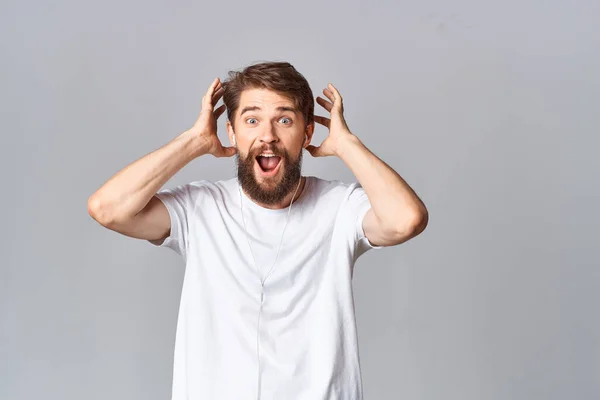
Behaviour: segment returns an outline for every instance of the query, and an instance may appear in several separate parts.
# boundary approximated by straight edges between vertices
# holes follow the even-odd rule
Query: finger
[[[223,97],[224,93],[224,89],[222,86],[218,86],[212,96],[212,104],[214,105]]]
[[[333,98],[333,101],[334,107],[338,107],[343,110],[343,99],[341,95],[337,89],[333,84],[329,83],[328,86],[328,90],[331,94]]]
[[[316,100],[318,104],[325,108],[328,112],[331,112],[333,105],[333,104],[326,100],[318,96],[317,96]]]
[[[336,101],[339,101],[341,104],[343,101],[343,99],[341,95],[338,90],[333,84],[329,83],[328,86],[329,89],[332,93]]]
[[[213,93],[217,88],[220,84],[220,81],[218,77],[216,78],[215,78],[209,86],[206,93],[208,96],[212,96]]]
[[[213,106],[212,101],[211,103],[213,93],[219,84],[219,78],[214,78],[216,79],[212,82],[207,91],[203,97],[202,102],[202,108],[204,109],[208,109],[212,110]]]
[[[330,121],[332,121],[328,118],[316,115],[314,115],[314,121],[329,128],[330,126]]]
[[[214,114],[215,119],[218,119],[223,113],[226,109],[226,105],[224,104],[221,105],[221,106],[214,110],[213,114]]]
[[[327,88],[323,89],[323,93],[334,105],[335,103],[335,98],[333,92]]]
[[[335,97],[342,101],[342,97],[338,90],[333,84],[329,83],[328,86],[328,87],[333,93]]]

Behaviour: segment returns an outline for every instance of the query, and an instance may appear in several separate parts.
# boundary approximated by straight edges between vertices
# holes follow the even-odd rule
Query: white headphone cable
[[[259,311],[257,321],[257,338],[256,342],[257,354],[258,376],[257,385],[257,399],[260,399],[260,377],[261,373],[260,362],[259,329],[260,325],[260,318],[262,310],[264,298],[264,283],[272,271],[278,260],[281,247],[285,231],[286,230],[293,202],[302,181],[302,177],[300,177],[299,182],[289,205],[285,223],[280,240],[275,260],[264,278],[262,278],[255,259],[249,239],[243,213],[242,200],[243,202],[241,188],[238,180],[238,186],[240,197],[240,210],[246,239],[248,244],[255,268],[257,269],[258,276],[261,283],[261,294]]]

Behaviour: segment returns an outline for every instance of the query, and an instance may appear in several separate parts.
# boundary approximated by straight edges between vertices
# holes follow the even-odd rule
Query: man
[[[425,205],[397,173],[369,151],[349,129],[344,119],[342,96],[331,83],[315,101],[330,113],[330,118],[314,115],[313,93],[304,77],[288,62],[266,62],[249,66],[240,72],[230,72],[229,81],[214,80],[202,100],[202,110],[195,124],[168,144],[125,167],[88,199],[89,214],[106,228],[175,250],[186,262],[174,353],[173,400],[269,399],[362,400],[362,388],[352,290],[353,267],[357,258],[369,249],[400,244],[421,233],[429,220]],[[238,177],[214,182],[200,180],[171,189],[159,190],[174,174],[196,157],[209,154],[218,157],[236,156]],[[300,175],[303,148],[315,157],[339,156],[359,180],[351,184]],[[226,108],[228,112],[227,131],[232,146],[224,147],[218,138],[216,121]],[[315,122],[327,127],[330,133],[320,146],[310,145]],[[225,104],[214,109],[221,96]]]

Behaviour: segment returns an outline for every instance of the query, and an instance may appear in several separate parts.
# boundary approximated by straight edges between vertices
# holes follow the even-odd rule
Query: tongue
[[[273,169],[278,165],[280,158],[278,157],[265,157],[259,156],[258,159],[259,164],[264,171],[269,171]]]

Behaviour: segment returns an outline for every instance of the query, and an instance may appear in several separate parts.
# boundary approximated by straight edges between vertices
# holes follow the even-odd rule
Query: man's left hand
[[[309,145],[305,148],[313,157],[331,156],[339,155],[339,150],[343,141],[352,138],[354,135],[350,132],[343,115],[343,100],[338,90],[329,82],[328,87],[323,90],[323,93],[330,101],[318,96],[315,101],[330,113],[331,118],[315,115],[313,120],[329,129],[329,134],[325,140],[318,146]]]

